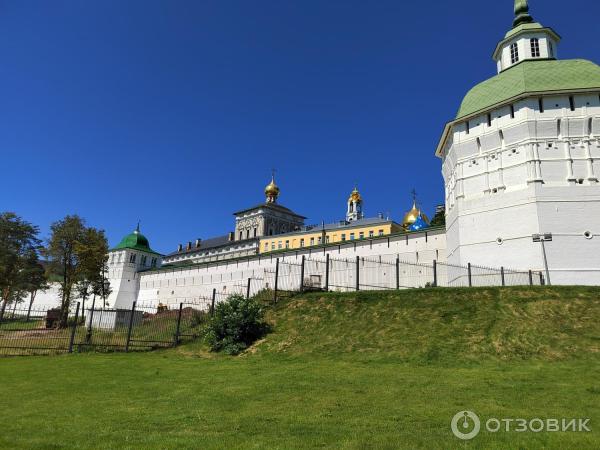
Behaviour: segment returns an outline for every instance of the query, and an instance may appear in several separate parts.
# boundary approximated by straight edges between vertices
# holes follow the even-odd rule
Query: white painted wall
[[[445,181],[447,216],[448,259],[450,263],[463,264],[469,263],[539,270],[543,269],[541,244],[532,242],[531,234],[552,232],[555,240],[547,245],[552,283],[563,284],[600,284],[600,260],[597,256],[600,249],[600,200],[600,93],[574,95],[575,110],[571,111],[568,95],[543,97],[544,112],[540,111],[537,97],[514,103],[514,119],[509,106],[490,111],[491,121],[489,126],[487,112],[471,120],[468,133],[465,123],[456,125],[445,149],[442,171]],[[584,237],[584,232],[591,233],[591,239]]]

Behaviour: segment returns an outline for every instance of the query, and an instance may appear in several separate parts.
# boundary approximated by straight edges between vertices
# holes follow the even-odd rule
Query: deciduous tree
[[[20,300],[24,291],[26,291],[27,265],[32,254],[37,258],[41,241],[37,238],[38,228],[11,212],[0,213],[0,294],[1,298],[0,315],[0,320],[3,318],[8,302]]]

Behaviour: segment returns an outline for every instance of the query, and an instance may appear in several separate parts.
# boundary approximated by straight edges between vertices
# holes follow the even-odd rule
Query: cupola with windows
[[[499,73],[523,61],[528,60],[556,59],[556,47],[560,41],[560,37],[555,31],[550,28],[545,27],[535,21],[529,13],[529,6],[527,0],[515,0],[515,4],[514,8],[515,18],[513,22],[513,27],[498,44],[494,52],[493,57],[497,64],[497,69]]]
[[[350,222],[361,219],[363,218],[362,203],[362,198],[356,186],[355,186],[348,199],[347,204],[347,208],[346,221]]]

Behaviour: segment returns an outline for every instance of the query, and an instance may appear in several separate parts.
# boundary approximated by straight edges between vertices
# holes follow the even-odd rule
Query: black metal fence
[[[291,261],[277,260],[273,269],[265,269],[265,281],[272,287],[274,299],[283,292],[295,292],[311,290],[336,291],[383,290],[434,287],[456,287],[542,285],[545,283],[542,272],[507,269],[503,267],[495,268],[470,264],[463,266],[437,262],[425,263],[409,262],[387,256],[371,257],[357,257],[353,259],[337,259],[327,255],[323,258],[304,257]]]
[[[60,326],[59,319],[54,310],[21,308],[15,308],[5,314],[0,324],[0,355],[30,355],[96,351],[136,351],[175,346],[184,341],[188,341],[197,337],[203,324],[211,311],[211,302],[196,302],[192,304],[162,305],[140,304],[134,303],[131,309],[88,309],[81,312],[79,302],[69,314],[66,326]]]

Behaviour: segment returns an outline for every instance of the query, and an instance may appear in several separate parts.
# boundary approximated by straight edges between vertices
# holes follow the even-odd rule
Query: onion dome
[[[408,227],[408,231],[418,231],[429,227],[429,225],[425,220],[423,217],[422,213],[419,212],[419,213],[415,221]]]
[[[140,233],[139,224],[134,232],[125,236],[117,246],[113,248],[113,250],[126,249],[131,249],[143,251],[151,253],[159,254],[150,248],[148,239]]]
[[[412,224],[416,222],[417,218],[421,217],[421,218],[428,226],[429,222],[428,217],[417,208],[416,201],[414,201],[411,210],[406,213],[403,219],[402,225],[408,229]]]
[[[280,191],[279,187],[275,184],[274,177],[274,175],[272,175],[272,179],[270,183],[265,187],[265,193],[267,202],[271,203],[275,203],[279,195]]]
[[[358,187],[354,187],[353,192],[352,190],[351,194],[348,199],[348,202],[352,202],[352,201],[360,203],[362,202],[362,198],[357,188]]]

